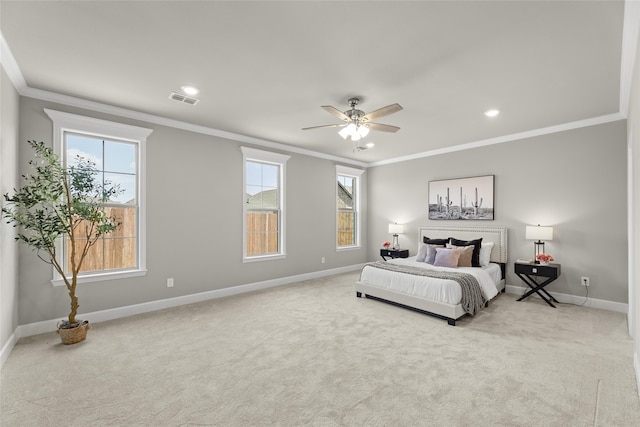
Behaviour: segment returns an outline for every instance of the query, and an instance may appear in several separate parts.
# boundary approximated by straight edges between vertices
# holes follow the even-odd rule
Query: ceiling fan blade
[[[347,125],[345,124],[333,124],[329,125],[325,125],[315,126],[310,127],[302,128],[302,130],[308,130],[322,128],[329,128],[342,127]]]
[[[396,103],[389,105],[373,111],[365,115],[360,119],[363,121],[368,121],[395,113],[403,109],[403,107]]]
[[[348,116],[341,111],[336,108],[332,106],[321,106],[324,110],[344,121],[348,121],[350,120],[349,116]]]
[[[387,132],[394,133],[401,129],[400,128],[395,126],[383,124],[375,123],[366,123],[366,125],[365,126],[373,130]]]

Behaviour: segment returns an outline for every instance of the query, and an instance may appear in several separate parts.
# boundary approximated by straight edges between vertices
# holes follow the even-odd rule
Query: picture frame
[[[494,220],[494,203],[495,175],[487,175],[473,177],[430,181],[428,187],[428,220]]]

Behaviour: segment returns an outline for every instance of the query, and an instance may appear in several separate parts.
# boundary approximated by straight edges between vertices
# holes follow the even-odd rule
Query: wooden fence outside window
[[[136,207],[109,207],[105,209],[107,215],[116,217],[121,224],[115,231],[106,235],[94,244],[90,249],[83,263],[81,271],[85,272],[129,268],[135,268],[137,256],[136,249]],[[81,239],[76,239],[76,246],[77,252],[76,259],[78,259],[80,248],[84,246],[85,240]],[[68,238],[66,242],[69,257],[67,264],[67,271],[71,271],[70,254],[70,241]],[[81,223],[78,227],[85,227]]]
[[[108,235],[91,248],[83,264],[82,272],[129,268],[134,268],[136,264],[136,233],[135,208],[128,208],[109,208],[111,214],[116,216],[123,224],[115,232]],[[278,253],[279,249],[278,234],[278,214],[274,212],[251,212],[247,214],[246,240],[247,255],[252,256]],[[355,244],[355,212],[338,212],[338,246],[349,246]],[[84,241],[78,241],[77,246],[81,245]],[[70,262],[66,268],[70,271]]]

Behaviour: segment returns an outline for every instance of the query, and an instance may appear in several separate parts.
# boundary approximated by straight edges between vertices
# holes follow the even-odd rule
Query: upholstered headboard
[[[473,240],[483,237],[483,242],[493,242],[494,246],[492,250],[490,260],[497,263],[506,264],[508,255],[507,248],[508,229],[504,227],[478,226],[472,226],[452,225],[450,226],[422,226],[418,228],[419,239],[419,243],[423,242],[423,237],[427,237],[432,239],[447,238],[452,237],[461,240]]]

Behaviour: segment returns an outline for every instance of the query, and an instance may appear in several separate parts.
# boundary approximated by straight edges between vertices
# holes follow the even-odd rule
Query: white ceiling
[[[25,84],[20,93],[33,97],[51,92],[204,127],[206,132],[222,131],[286,145],[366,164],[376,164],[400,157],[459,148],[463,143],[468,145],[580,121],[605,121],[621,118],[621,70],[624,76],[623,27],[625,6],[623,1],[439,1],[317,1],[232,1],[45,2],[0,1],[0,28]],[[360,108],[366,112],[397,102],[405,109],[375,121],[401,127],[395,135],[372,131],[366,139],[376,144],[374,149],[353,154],[351,143],[341,139],[334,128],[304,131],[300,128],[340,122],[319,107],[328,104],[344,111],[349,97],[360,96]],[[200,102],[193,107],[168,99],[169,93],[186,84],[198,86]],[[488,119],[482,113],[492,107],[502,111],[498,118]]]

